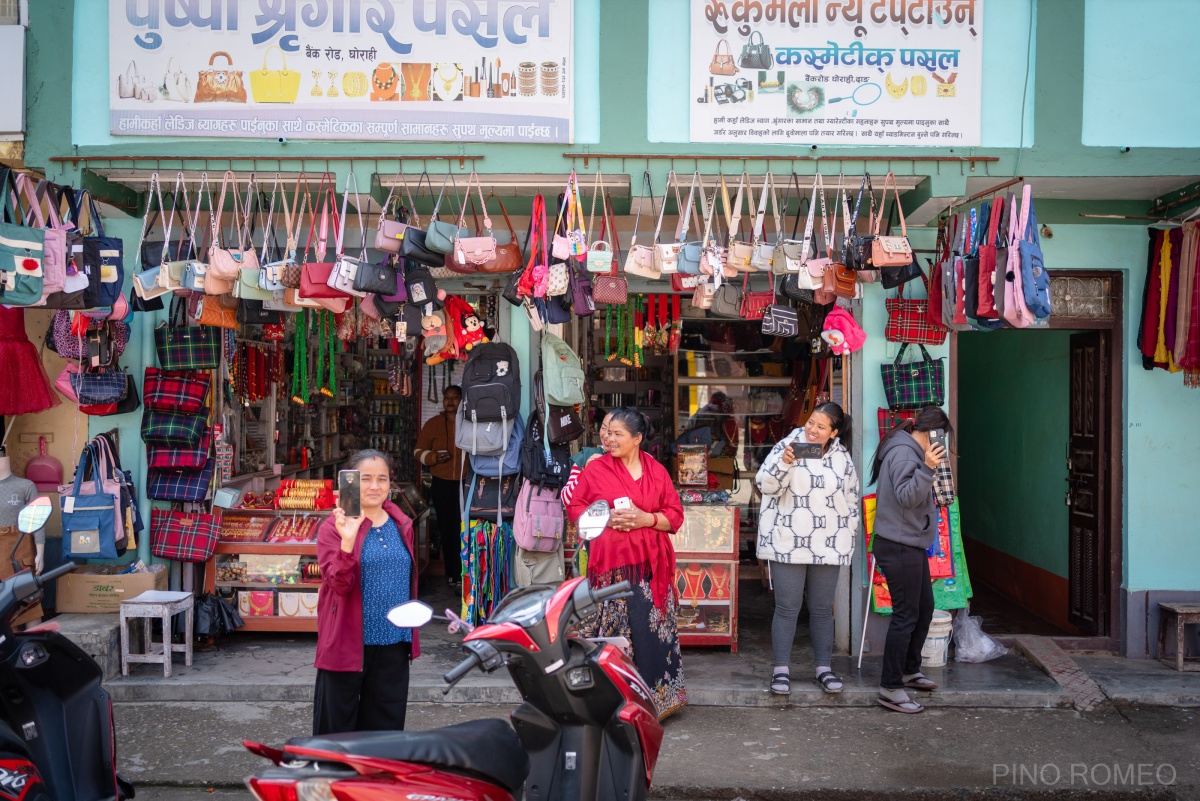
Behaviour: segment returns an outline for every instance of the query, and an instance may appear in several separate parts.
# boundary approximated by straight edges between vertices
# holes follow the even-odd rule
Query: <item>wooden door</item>
[[[1070,412],[1068,449],[1069,561],[1069,620],[1088,634],[1102,636],[1107,634],[1110,586],[1109,577],[1109,431],[1109,332],[1097,330],[1072,335],[1070,342]]]

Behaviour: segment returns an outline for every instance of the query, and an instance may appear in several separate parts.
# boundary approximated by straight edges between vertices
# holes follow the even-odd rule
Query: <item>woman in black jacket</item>
[[[924,707],[910,698],[905,689],[932,691],[939,686],[920,672],[921,652],[933,614],[934,602],[926,550],[936,537],[938,518],[933,491],[935,469],[946,456],[945,446],[931,443],[931,432],[939,431],[947,437],[952,431],[949,419],[940,407],[928,406],[920,410],[914,420],[903,422],[889,433],[880,444],[872,464],[871,483],[878,482],[872,553],[887,581],[892,600],[892,613],[885,643],[878,703],[888,709],[908,714],[923,712]]]

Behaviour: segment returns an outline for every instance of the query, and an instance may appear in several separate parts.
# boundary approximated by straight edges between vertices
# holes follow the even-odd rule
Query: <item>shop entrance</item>
[[[971,609],[985,618],[985,628],[994,634],[1037,634],[1070,639],[1089,638],[1088,648],[1107,647],[1095,637],[1115,645],[1120,562],[1120,276],[1110,272],[1105,283],[1109,293],[1102,310],[1089,308],[1090,317],[1060,315],[1057,303],[1051,329],[973,333],[956,337],[951,375],[962,527],[975,593]]]

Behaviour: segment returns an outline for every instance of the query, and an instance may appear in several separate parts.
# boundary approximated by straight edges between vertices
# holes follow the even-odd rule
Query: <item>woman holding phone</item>
[[[886,579],[893,603],[885,644],[878,703],[888,709],[907,714],[923,713],[925,707],[910,698],[906,689],[932,691],[939,686],[920,672],[921,654],[935,606],[926,551],[936,537],[938,516],[934,495],[935,471],[948,454],[944,442],[953,433],[948,417],[940,407],[926,405],[915,417],[896,426],[881,442],[872,462],[871,483],[878,482],[872,553]]]
[[[391,608],[417,597],[413,523],[390,499],[390,469],[386,455],[376,450],[361,450],[348,459],[349,473],[338,483],[350,493],[356,483],[359,489],[361,515],[349,517],[341,504],[352,506],[352,499],[346,496],[317,530],[317,556],[323,579],[318,605],[318,632],[313,732],[317,736],[339,732],[404,729],[411,660],[420,654],[416,630],[394,626],[386,617]]]
[[[797,621],[807,585],[810,635],[814,651],[814,677],[825,693],[841,693],[843,684],[832,670],[834,594],[841,569],[851,564],[859,518],[859,478],[848,450],[850,431],[849,418],[837,403],[823,403],[815,409],[804,426],[793,431],[774,447],[758,471],[756,482],[761,494],[757,556],[768,563],[776,604],[772,625],[773,668],[769,691],[782,696],[790,693],[790,661]]]

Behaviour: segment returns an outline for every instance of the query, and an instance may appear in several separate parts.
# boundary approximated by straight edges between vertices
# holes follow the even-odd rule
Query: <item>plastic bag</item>
[[[953,625],[953,641],[955,645],[955,662],[982,663],[1003,656],[1008,652],[1005,647],[982,631],[982,618],[977,616],[973,617],[969,615],[969,607],[958,610]]]

